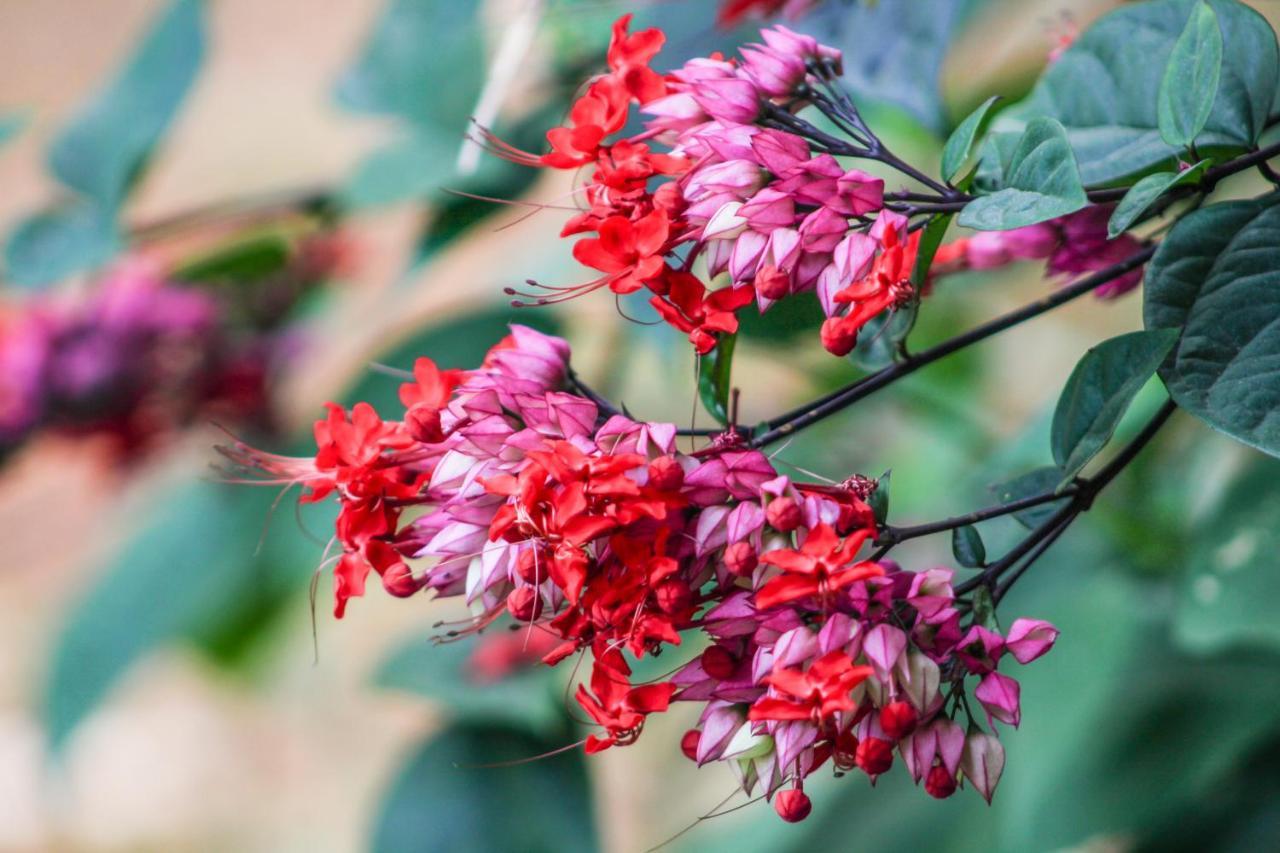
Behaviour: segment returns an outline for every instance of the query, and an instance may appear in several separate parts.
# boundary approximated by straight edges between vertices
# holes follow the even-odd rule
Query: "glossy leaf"
[[[877,480],[877,485],[865,501],[872,511],[877,524],[885,524],[888,519],[890,504],[891,471],[887,470]]]
[[[991,96],[980,105],[959,124],[946,141],[942,155],[941,166],[943,179],[953,181],[961,171],[968,160],[976,141],[981,138],[991,117],[991,111],[1000,96]]]
[[[1200,0],[1193,6],[1185,27],[1175,43],[1165,68],[1158,94],[1157,119],[1161,137],[1165,143],[1176,148],[1182,148],[1191,144],[1207,123],[1216,97],[1222,69],[1223,38],[1213,8],[1204,0]]]
[[[1004,504],[1039,495],[1055,492],[1063,479],[1061,468],[1047,465],[989,487],[999,503]],[[1040,505],[1014,513],[1013,517],[1026,527],[1033,528],[1044,522],[1064,505],[1065,499]]]
[[[1173,187],[1197,183],[1210,164],[1210,160],[1202,160],[1188,168],[1180,171],[1163,171],[1154,173],[1143,178],[1133,185],[1119,203],[1113,212],[1108,224],[1108,236],[1114,238],[1128,229],[1162,196]]]
[[[960,565],[969,568],[975,568],[985,565],[986,559],[986,549],[978,529],[971,524],[953,529],[951,546],[953,554]]]
[[[1048,68],[1027,99],[999,114],[984,150],[983,174],[989,176],[1000,167],[990,155],[999,137],[1017,136],[1028,119],[1051,115],[1064,124],[1086,185],[1104,184],[1158,168],[1173,169],[1179,150],[1161,139],[1156,108],[1166,66],[1196,0],[1157,0],[1153,2],[1127,4],[1098,20]],[[1265,126],[1276,91],[1280,66],[1275,35],[1265,18],[1237,0],[1210,0],[1223,36],[1223,62],[1217,94],[1203,131],[1197,137],[1197,151],[1227,155],[1253,146]]]
[[[34,287],[56,281],[80,270],[96,267],[110,259],[121,248],[113,216],[88,202],[69,202],[61,207],[37,214],[24,220],[11,232],[5,246],[5,277],[19,286]]]
[[[1173,228],[1148,266],[1144,294],[1144,319],[1147,329],[1181,329],[1180,336],[1160,375],[1176,402],[1217,429],[1241,441],[1273,455],[1280,455],[1280,298],[1280,192],[1256,199],[1221,203],[1189,214]]]
[[[501,850],[518,850],[530,853],[591,853],[599,848],[584,757],[579,749],[532,761],[526,760],[566,745],[567,733],[555,740],[534,737],[518,730],[469,724],[452,727],[429,740],[405,766],[389,789],[376,822],[371,850],[377,853],[484,853]]]
[[[1192,550],[1186,557],[1175,625],[1177,639],[1186,647],[1198,653],[1254,646],[1280,651],[1280,621],[1276,617],[1276,606],[1280,599],[1280,573],[1274,557],[1280,550],[1280,462],[1257,456],[1214,501],[1210,512],[1195,525]]]
[[[1077,475],[1111,438],[1133,399],[1153,375],[1177,340],[1178,332],[1174,329],[1128,333],[1108,340],[1088,350],[1071,374],[1059,399],[1053,420],[1051,442],[1054,460],[1062,469],[1062,482],[1068,482]]]
[[[173,0],[148,32],[119,74],[87,105],[53,143],[49,153],[50,167],[62,183],[94,200],[104,210],[113,210],[121,201],[180,106],[200,67],[205,47],[204,3],[200,0]]]
[[[1038,118],[1031,121],[1013,152],[1005,174],[1004,187],[989,195],[977,197],[961,211],[958,222],[963,226],[980,230],[1007,230],[1048,220],[1079,210],[1088,203],[1074,156],[1062,125],[1052,118]]]
[[[736,334],[721,335],[715,347],[705,355],[700,357],[698,380],[699,396],[706,410],[721,424],[725,425],[729,424],[729,403],[733,355],[736,343]]]

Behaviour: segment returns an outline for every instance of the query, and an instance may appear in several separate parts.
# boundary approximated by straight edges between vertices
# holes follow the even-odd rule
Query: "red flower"
[[[670,220],[663,209],[656,209],[634,222],[622,216],[610,216],[600,224],[597,238],[588,238],[578,241],[573,248],[573,256],[583,264],[606,273],[608,284],[615,293],[624,294],[640,289],[649,280],[659,275],[664,267],[663,253],[670,234]]]
[[[666,95],[666,83],[662,76],[648,67],[648,63],[657,55],[665,41],[665,34],[655,27],[632,34],[626,32],[633,15],[628,14],[619,18],[613,25],[611,42],[607,54],[607,60],[614,77],[621,82],[632,97],[643,104]]]
[[[694,275],[683,271],[669,271],[666,277],[668,288],[666,296],[655,296],[649,301],[670,325],[687,334],[699,354],[705,354],[715,346],[717,333],[734,333],[738,327],[735,311],[754,301],[754,291],[749,287],[723,288],[706,297],[706,288]]]
[[[801,550],[781,549],[769,552],[759,557],[760,561],[781,568],[783,573],[765,583],[755,594],[756,607],[762,610],[811,596],[825,599],[835,592],[859,580],[882,575],[885,571],[875,562],[865,562],[849,565],[860,548],[870,535],[870,530],[859,530],[842,541],[829,525],[821,524],[810,531]]]
[[[838,713],[856,710],[857,704],[852,697],[852,689],[874,673],[870,666],[856,666],[848,655],[839,651],[832,651],[814,661],[806,672],[795,669],[777,668],[763,680],[785,696],[766,696],[757,701],[749,710],[748,717],[750,721],[776,720],[781,721],[809,721],[818,723]]]
[[[632,688],[627,671],[597,659],[593,668],[590,691],[580,683],[575,698],[594,721],[606,729],[607,737],[588,736],[585,748],[587,753],[595,753],[616,745],[628,745],[638,737],[647,714],[665,711],[676,688],[674,683],[661,683]],[[619,655],[617,664],[625,668]]]

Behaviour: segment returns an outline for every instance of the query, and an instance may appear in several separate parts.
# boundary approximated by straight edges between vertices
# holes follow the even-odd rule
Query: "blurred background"
[[[567,336],[583,378],[645,419],[689,422],[696,405],[692,353],[675,331],[628,321],[603,293],[534,312],[509,309],[501,288],[531,278],[562,284],[582,277],[558,233],[564,213],[471,196],[563,204],[571,180],[504,164],[463,142],[470,115],[535,150],[586,75],[601,65],[610,22],[626,10],[669,31],[659,69],[750,39],[750,29],[716,31],[711,0],[326,0],[3,0],[0,12],[0,229],[5,241],[0,340],[0,850],[645,850],[688,828],[673,850],[1260,850],[1280,848],[1280,587],[1280,465],[1181,416],[1004,602],[1003,612],[1052,619],[1064,632],[1054,652],[1023,673],[1023,727],[1008,737],[1009,765],[992,808],[968,791],[935,803],[894,771],[873,791],[862,776],[815,781],[813,817],[784,825],[764,803],[699,823],[735,786],[719,766],[698,772],[677,748],[694,708],[651,719],[641,745],[585,759],[576,753],[509,767],[478,767],[546,752],[579,738],[564,711],[569,672],[521,669],[500,637],[436,648],[429,639],[449,608],[372,591],[334,622],[323,576],[313,625],[308,589],[334,514],[264,489],[224,483],[213,448],[230,432],[270,451],[303,453],[322,402],[365,399],[392,411],[398,381],[383,371],[427,354],[446,366],[474,366],[513,320]],[[1060,388],[1086,347],[1141,324],[1137,293],[1112,303],[1084,299],[928,369],[782,447],[777,464],[836,479],[891,470],[891,519],[926,521],[990,503],[989,485],[1049,461],[1048,422]],[[906,160],[932,165],[951,126],[989,94],[1021,97],[1058,43],[1116,4],[1103,0],[831,0],[797,24],[844,48],[850,81],[877,129]],[[791,407],[875,365],[829,358],[817,343],[818,310],[784,304],[765,322],[745,321],[735,368],[746,423]],[[1038,264],[946,279],[925,303],[913,343],[936,341],[1047,291]],[[923,540],[901,550],[915,568],[950,562],[948,541]],[[1162,398],[1148,387],[1121,430],[1131,434]],[[984,526],[989,550],[1015,539],[1014,520]],[[1243,175],[1222,194],[1257,192],[1262,185]],[[640,298],[621,307],[640,322],[651,318]],[[1280,3],[1255,4],[1277,24]]]

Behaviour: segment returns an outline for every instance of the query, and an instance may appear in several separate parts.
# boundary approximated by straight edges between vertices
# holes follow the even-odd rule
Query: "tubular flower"
[[[582,284],[566,287],[531,284],[532,291],[508,290],[519,306],[548,304],[606,287],[620,295],[647,288],[660,317],[687,336],[700,354],[708,352],[720,337],[737,329],[734,316],[754,302],[761,313],[782,299],[815,292],[828,319],[821,340],[833,354],[850,351],[860,328],[877,315],[907,302],[918,234],[907,237],[906,218],[885,209],[884,180],[841,164],[819,139],[793,131],[780,119],[810,104],[814,88],[831,82],[841,69],[841,52],[781,26],[763,30],[761,43],[744,46],[740,62],[716,56],[695,58],[663,76],[649,68],[665,39],[658,29],[630,33],[627,15],[615,24],[608,54],[608,72],[593,79],[571,111],[568,124],[548,132],[549,153],[540,155],[518,151],[490,137],[494,152],[524,164],[591,172],[581,195],[584,209],[565,224],[562,235],[585,235],[573,247],[574,258],[600,275]],[[631,137],[619,137],[634,106],[644,116],[644,129]],[[723,20],[733,21],[759,4],[730,4]],[[728,285],[712,292],[696,276],[708,280],[728,272]]]
[[[840,485],[794,483],[759,452],[725,439],[689,456],[676,450],[674,425],[600,416],[594,402],[565,390],[569,347],[560,340],[516,325],[475,370],[447,371],[422,358],[401,390],[401,419],[387,419],[362,402],[348,411],[334,405],[315,428],[316,454],[307,460],[272,456],[239,444],[225,452],[276,482],[301,484],[304,501],[336,500],[340,509],[333,536],[340,552],[332,573],[336,616],[364,592],[371,572],[393,596],[462,597],[471,609],[470,623],[453,634],[478,634],[503,621],[524,626],[537,643],[497,643],[507,632],[487,633],[473,663],[476,680],[498,678],[533,652],[551,666],[584,652],[592,658],[589,674],[574,696],[596,728],[583,742],[589,753],[637,741],[648,717],[682,701],[701,705],[698,725],[681,739],[678,749],[700,764],[722,760],[739,774],[744,790],[772,797],[783,820],[803,820],[811,808],[802,780],[831,760],[837,771],[860,767],[872,778],[891,769],[896,751],[910,775],[936,797],[968,782],[989,799],[1004,764],[998,740],[975,727],[968,736],[953,719],[962,709],[952,700],[971,678],[990,727],[1020,722],[1018,683],[997,669],[1002,660],[1031,661],[1052,647],[1057,630],[1041,620],[1017,620],[1007,636],[964,622],[946,568],[909,573],[888,562],[859,561],[857,552],[878,532],[866,497],[875,484],[857,476]],[[665,681],[633,683],[631,664],[698,635],[687,662]],[[671,285],[686,322],[708,324],[710,297],[686,298],[678,277]]]

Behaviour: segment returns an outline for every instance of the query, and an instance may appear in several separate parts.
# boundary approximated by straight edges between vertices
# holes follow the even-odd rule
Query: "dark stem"
[[[1031,496],[1007,503],[978,510],[970,513],[920,525],[897,527],[887,526],[876,540],[876,544],[897,544],[904,541],[954,529],[1012,514],[1069,497],[1075,493],[1075,487],[1071,486],[1061,492],[1052,492]]]
[[[260,194],[228,199],[196,207],[133,226],[129,234],[139,242],[149,242],[177,233],[216,222],[264,218],[291,212],[321,213],[329,209],[335,200],[332,191],[318,185],[265,192]]]

